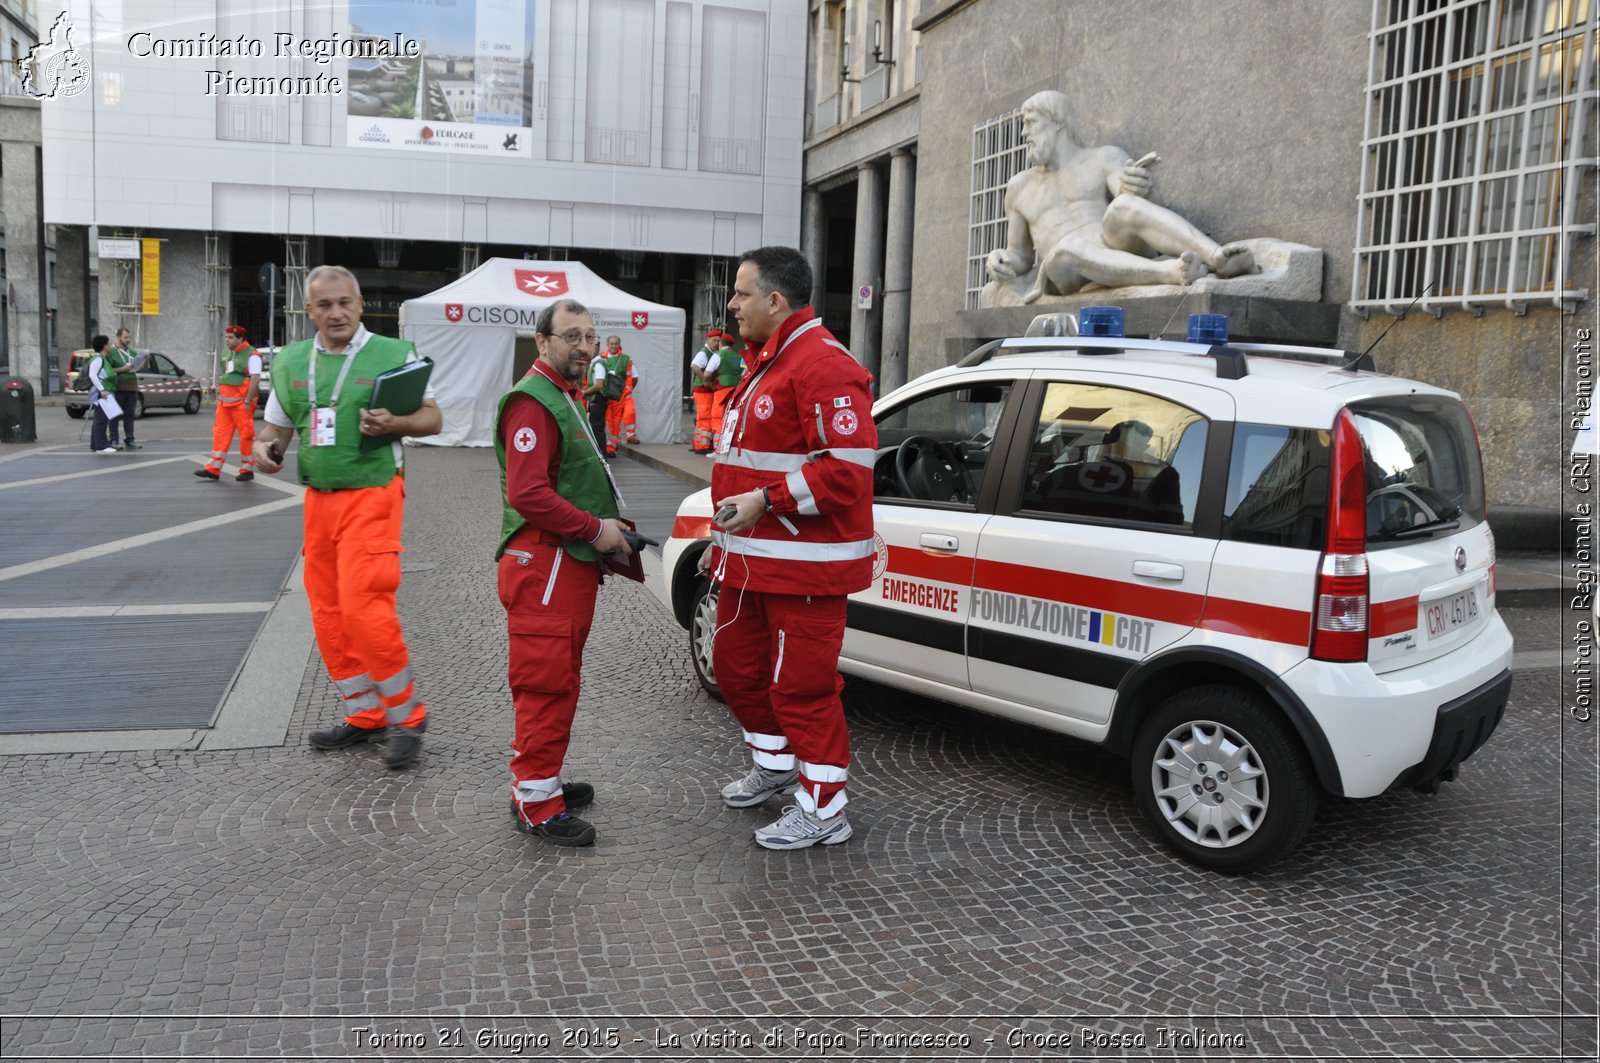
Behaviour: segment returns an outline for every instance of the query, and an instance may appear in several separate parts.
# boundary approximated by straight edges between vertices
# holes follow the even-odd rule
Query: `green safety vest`
[[[104,357],[108,371],[108,383],[112,384],[114,390],[122,390],[129,391],[138,389],[137,375],[129,368],[138,353],[131,348],[125,351],[108,345]]]
[[[738,384],[743,374],[744,366],[741,352],[736,351],[726,346],[719,354],[721,359],[717,372],[718,387],[731,387]]]
[[[369,407],[374,381],[379,374],[405,364],[416,352],[411,342],[373,334],[355,355],[335,412],[335,447],[309,447],[310,432],[309,359],[317,356],[318,407],[327,408],[347,354],[313,353],[313,340],[305,340],[283,347],[274,358],[270,373],[273,391],[302,440],[296,455],[299,482],[320,490],[330,490],[386,486],[399,472],[391,446],[365,451],[360,450],[360,412]]]
[[[223,374],[219,377],[218,384],[235,385],[247,384],[249,377],[249,359],[257,353],[252,346],[246,344],[222,358]]]
[[[555,487],[557,493],[577,508],[603,518],[618,518],[619,511],[611,483],[595,445],[590,439],[582,415],[565,393],[537,369],[524,377],[501,399],[497,412],[495,430],[495,450],[500,469],[500,485],[503,509],[501,535],[495,558],[501,558],[508,541],[528,522],[507,501],[506,458],[501,428],[505,407],[512,394],[521,393],[530,396],[546,407],[556,419],[561,435],[561,452]],[[563,544],[567,553],[580,561],[595,562],[601,556],[591,543],[568,539]]]
[[[601,359],[605,364],[607,375],[607,386],[606,390],[608,397],[620,398],[627,385],[627,377],[631,368],[631,357],[624,353]],[[611,383],[614,378],[618,383]]]

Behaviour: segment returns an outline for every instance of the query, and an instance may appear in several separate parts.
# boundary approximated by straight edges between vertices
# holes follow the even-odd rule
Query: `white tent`
[[[445,420],[442,432],[416,441],[433,445],[491,446],[498,402],[514,383],[518,336],[531,340],[538,313],[556,299],[573,298],[590,309],[602,343],[607,335],[620,335],[623,349],[634,361],[639,380],[634,392],[639,436],[644,443],[674,443],[679,422],[681,362],[686,322],[683,310],[643,300],[609,284],[580,262],[537,262],[496,257],[443,288],[404,302],[400,314],[400,333],[435,363],[432,381]]]

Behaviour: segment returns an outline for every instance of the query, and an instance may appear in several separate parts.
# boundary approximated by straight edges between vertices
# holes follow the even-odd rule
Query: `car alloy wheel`
[[[183,409],[186,414],[197,414],[201,407],[202,398],[200,391],[190,391],[187,396],[184,404]]]
[[[1142,811],[1170,848],[1197,864],[1230,873],[1254,870],[1286,855],[1303,838],[1314,816],[1319,790],[1305,754],[1287,721],[1253,692],[1233,686],[1203,686],[1180,693],[1161,705],[1147,720],[1135,743],[1133,775]]]
[[[714,698],[722,699],[713,670],[713,645],[717,622],[717,610],[718,594],[709,581],[702,579],[697,587],[691,607],[690,625],[691,657],[696,675],[702,687]]]

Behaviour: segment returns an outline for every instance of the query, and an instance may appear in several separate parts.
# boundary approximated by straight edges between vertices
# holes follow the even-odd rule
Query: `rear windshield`
[[[1486,519],[1481,463],[1474,430],[1465,408],[1454,399],[1417,396],[1364,403],[1350,408],[1361,439],[1366,468],[1368,544],[1398,543],[1445,534]]]

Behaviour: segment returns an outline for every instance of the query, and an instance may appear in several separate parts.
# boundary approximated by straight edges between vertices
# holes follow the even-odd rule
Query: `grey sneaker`
[[[778,771],[755,766],[746,776],[724,787],[721,792],[725,805],[732,808],[747,808],[762,804],[774,795],[793,792],[798,782],[798,770]]]
[[[841,843],[849,839],[854,833],[843,811],[828,819],[820,819],[796,806],[788,806],[777,821],[754,832],[756,842],[764,848],[781,850],[800,849],[816,844],[831,845]]]

